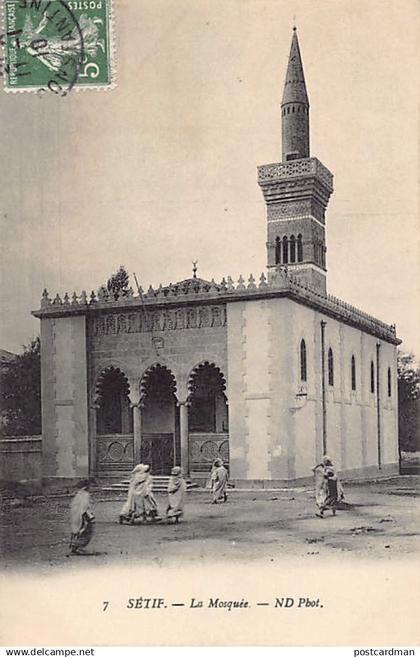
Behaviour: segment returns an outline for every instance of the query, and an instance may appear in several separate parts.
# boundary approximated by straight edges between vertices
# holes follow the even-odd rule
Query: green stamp
[[[112,0],[3,0],[3,27],[0,42],[3,46],[2,72],[6,91],[49,91],[64,97],[72,88],[101,88],[113,85]]]

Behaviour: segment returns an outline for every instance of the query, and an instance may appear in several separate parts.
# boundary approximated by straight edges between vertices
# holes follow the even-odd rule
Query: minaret
[[[267,206],[267,264],[269,271],[280,266],[287,267],[290,272],[320,292],[326,294],[326,281],[325,212],[332,190],[333,175],[317,158],[310,158],[309,104],[296,28],[294,27],[281,107],[282,127],[282,162],[258,167],[258,182],[262,189]]]
[[[281,107],[282,125],[282,162],[309,157],[309,104],[296,29],[294,28]]]

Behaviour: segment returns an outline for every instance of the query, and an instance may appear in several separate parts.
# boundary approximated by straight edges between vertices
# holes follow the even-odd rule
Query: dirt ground
[[[100,492],[94,494],[96,521],[95,535],[88,549],[93,553],[90,557],[67,556],[69,532],[68,510],[70,497],[60,497],[27,501],[21,506],[4,500],[0,521],[0,544],[3,568],[8,570],[23,567],[70,568],[83,561],[102,566],[116,561],[167,564],[192,563],[217,559],[236,561],[279,561],[285,556],[299,556],[306,559],[318,559],[335,555],[342,559],[360,557],[389,560],[417,555],[420,547],[419,500],[420,476],[402,476],[378,483],[350,485],[345,487],[346,502],[334,518],[329,511],[324,519],[315,518],[314,494],[312,488],[304,487],[274,491],[230,491],[227,504],[210,505],[208,492],[200,490],[188,493],[184,520],[177,526],[162,524],[147,526],[120,526],[117,521],[123,498],[114,496],[108,499]],[[156,495],[159,507],[162,512],[166,505],[166,495]]]

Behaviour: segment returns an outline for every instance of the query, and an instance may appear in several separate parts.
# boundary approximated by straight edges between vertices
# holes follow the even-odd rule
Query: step
[[[101,486],[101,490],[109,492],[112,491],[116,492],[127,493],[128,491],[130,481],[129,479],[125,479],[119,482],[111,484],[108,486]],[[162,492],[166,493],[169,481],[169,476],[153,476],[153,492]],[[197,484],[190,481],[191,480],[186,480],[187,488],[187,492],[194,489],[198,488]]]

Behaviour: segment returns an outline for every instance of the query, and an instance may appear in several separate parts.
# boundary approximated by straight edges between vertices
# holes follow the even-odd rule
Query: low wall
[[[0,440],[0,487],[22,495],[40,492],[42,489],[42,436],[22,436],[20,437],[11,437]]]

